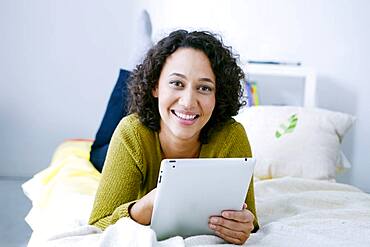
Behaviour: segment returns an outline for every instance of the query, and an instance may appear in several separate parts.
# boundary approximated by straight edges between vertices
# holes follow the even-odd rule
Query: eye
[[[170,81],[170,85],[174,87],[183,87],[183,83],[182,82],[178,80],[173,80],[175,81]]]
[[[209,86],[205,85],[201,85],[200,87],[199,85],[199,89],[201,92],[208,93],[209,93],[213,91],[213,88]]]

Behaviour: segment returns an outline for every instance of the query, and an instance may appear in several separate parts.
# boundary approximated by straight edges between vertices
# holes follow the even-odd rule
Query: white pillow
[[[243,109],[234,119],[243,124],[249,139],[253,155],[257,160],[255,171],[255,176],[261,179],[289,176],[317,179],[334,179],[340,156],[340,144],[344,135],[354,122],[355,118],[347,114],[315,108],[308,108],[288,106],[258,106]]]

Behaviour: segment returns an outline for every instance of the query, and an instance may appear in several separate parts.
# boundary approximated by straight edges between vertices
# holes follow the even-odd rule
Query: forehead
[[[161,73],[169,74],[174,73],[178,73],[191,76],[191,75],[206,76],[211,77],[213,80],[215,77],[210,62],[207,56],[203,51],[192,48],[178,48],[175,52],[168,56],[162,69]]]

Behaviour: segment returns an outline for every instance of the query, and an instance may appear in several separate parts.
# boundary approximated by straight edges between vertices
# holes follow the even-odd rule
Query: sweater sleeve
[[[141,156],[136,153],[138,148],[134,130],[130,129],[130,126],[121,121],[114,133],[112,137],[103,170],[101,180],[96,195],[92,211],[89,220],[89,224],[97,226],[103,230],[123,217],[130,217],[129,213],[129,209],[139,197],[139,192],[143,179],[143,175],[139,165],[143,163],[139,160]]]
[[[228,134],[227,141],[224,142],[224,149],[227,153],[226,157],[232,157],[236,158],[241,157],[252,157],[252,153],[251,149],[246,132],[241,124],[236,122],[229,126],[231,128]],[[256,211],[254,191],[254,187],[253,176],[252,176],[247,194],[245,201],[247,205],[247,209],[251,211],[255,217],[254,222],[254,228],[253,232],[256,232],[259,228],[259,226]]]

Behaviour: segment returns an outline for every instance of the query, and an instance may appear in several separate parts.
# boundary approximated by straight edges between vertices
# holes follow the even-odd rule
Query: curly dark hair
[[[239,108],[246,103],[242,99],[243,91],[240,81],[244,79],[245,75],[241,68],[237,65],[237,55],[233,55],[231,47],[225,46],[222,41],[222,38],[208,31],[197,31],[189,32],[185,30],[178,30],[171,33],[166,37],[161,40],[148,51],[144,59],[142,64],[137,65],[132,74],[129,81],[129,89],[130,93],[129,102],[129,113],[137,113],[141,122],[152,130],[156,131],[160,131],[160,116],[158,106],[158,99],[152,96],[152,90],[157,86],[161,71],[165,63],[167,58],[179,48],[191,48],[199,50],[203,52],[207,55],[216,78],[216,104],[211,117],[207,124],[202,129],[200,135],[200,143],[207,143],[210,134],[212,129],[225,123],[238,113]]]

